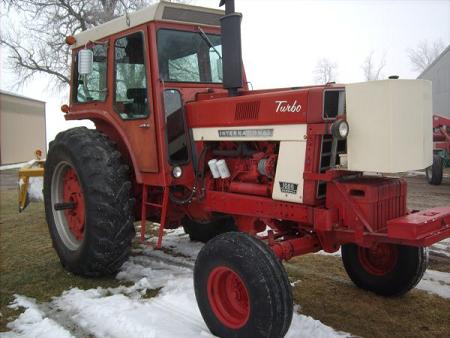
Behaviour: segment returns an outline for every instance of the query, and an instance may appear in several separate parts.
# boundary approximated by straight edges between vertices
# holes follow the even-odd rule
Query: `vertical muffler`
[[[228,90],[230,96],[236,96],[238,93],[238,89],[243,87],[242,76],[242,59],[241,36],[241,26],[242,14],[235,12],[234,0],[221,0],[219,6],[219,7],[225,5],[225,15],[220,19],[221,23],[222,55],[223,79],[223,87]]]

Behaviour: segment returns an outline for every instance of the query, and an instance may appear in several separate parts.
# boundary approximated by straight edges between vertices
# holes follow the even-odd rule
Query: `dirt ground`
[[[445,171],[445,174],[442,184],[437,186],[428,184],[426,177],[423,173],[415,173],[407,175],[403,175],[403,178],[408,182],[408,207],[411,209],[418,209],[418,210],[440,206],[450,206],[450,168]]]
[[[285,266],[292,282],[295,302],[300,305],[298,312],[312,317],[338,330],[364,337],[450,337],[450,300],[417,289],[400,298],[382,298],[355,288],[345,273],[339,257],[312,254],[290,260]],[[24,213],[17,214],[16,170],[0,172],[1,191],[0,196],[0,331],[7,331],[6,324],[16,318],[21,312],[7,308],[15,293],[35,298],[40,302],[46,302],[59,295],[65,290],[75,287],[86,289],[101,287],[114,287],[124,283],[112,278],[92,279],[75,276],[67,272],[62,268],[52,247],[44,215],[43,203],[32,203]],[[405,178],[409,184],[409,208],[420,209],[450,204],[450,177],[446,177],[441,186],[429,186],[424,176],[410,176]],[[432,262],[431,269],[450,272],[450,263],[449,259]],[[156,295],[158,290],[148,296]]]

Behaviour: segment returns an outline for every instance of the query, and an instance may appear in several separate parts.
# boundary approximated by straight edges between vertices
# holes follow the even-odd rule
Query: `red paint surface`
[[[69,225],[69,229],[77,240],[81,240],[84,238],[85,222],[85,202],[83,192],[76,173],[73,168],[66,169],[63,179],[63,198],[64,202],[70,202],[74,203],[74,208],[64,210],[64,214]]]
[[[380,243],[370,248],[358,247],[358,259],[364,269],[368,272],[373,275],[379,276],[383,276],[387,274],[392,271],[395,267],[398,261],[398,246],[384,243]]]
[[[434,149],[439,149],[447,151],[450,155],[450,119],[437,115],[433,115],[433,133]]]
[[[250,316],[250,306],[249,293],[245,284],[237,273],[230,268],[225,266],[220,266],[212,270],[209,276],[207,284],[208,299],[211,307],[217,319],[225,326],[232,329],[238,329],[244,326],[247,322]]]

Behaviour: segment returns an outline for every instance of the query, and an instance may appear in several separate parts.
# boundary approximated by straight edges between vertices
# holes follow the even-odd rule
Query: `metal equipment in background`
[[[436,185],[441,185],[443,178],[444,169],[450,167],[450,119],[439,115],[433,115],[433,144],[434,142],[433,151],[433,164],[426,169],[426,174],[429,184]]]
[[[18,179],[19,193],[18,200],[19,208],[19,212],[21,212],[29,205],[30,201],[29,195],[30,179],[32,177],[43,177],[44,173],[45,159],[41,158],[43,152],[39,149],[35,151],[35,159],[29,162],[18,170]]]

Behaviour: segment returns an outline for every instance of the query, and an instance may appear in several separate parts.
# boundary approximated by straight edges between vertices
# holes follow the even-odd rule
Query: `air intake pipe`
[[[241,26],[242,14],[235,12],[234,0],[221,0],[219,6],[220,7],[225,5],[225,15],[220,19],[221,23],[222,55],[223,79],[223,87],[228,90],[230,96],[236,96],[238,93],[238,89],[243,87],[242,78],[242,60],[241,37]]]

